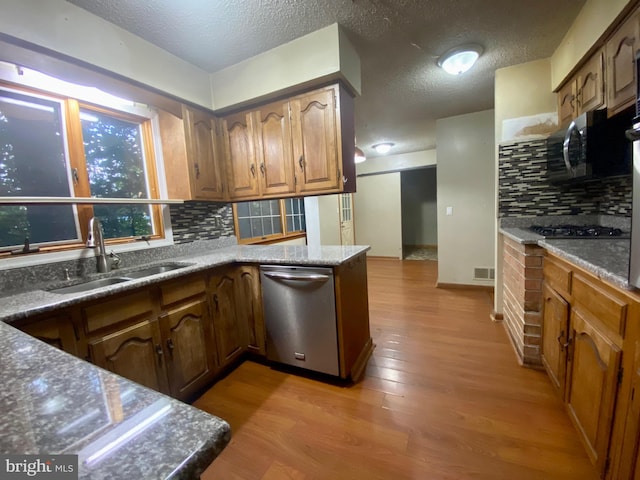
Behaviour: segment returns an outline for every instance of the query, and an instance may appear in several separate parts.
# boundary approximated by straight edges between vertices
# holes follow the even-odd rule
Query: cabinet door
[[[543,291],[544,299],[543,322],[542,355],[542,361],[545,368],[553,385],[564,400],[567,354],[567,350],[569,334],[569,305],[558,293],[547,285],[545,285]]]
[[[167,362],[171,395],[179,399],[186,399],[200,388],[204,387],[214,373],[215,363],[215,348],[212,337],[212,327],[208,314],[207,303],[205,299],[200,299],[179,306],[169,311],[160,318],[161,332],[168,358]]]
[[[187,153],[191,169],[193,198],[204,200],[220,200],[224,199],[223,186],[223,178],[221,168],[221,162],[218,154],[217,145],[216,118],[205,112],[193,109],[184,108],[183,113],[185,117],[187,136]]]
[[[247,328],[247,338],[248,350],[253,353],[264,356],[266,355],[266,338],[263,314],[259,270],[257,266],[239,266],[237,272],[238,287],[236,290],[237,296],[236,301],[238,316],[238,320]]]
[[[168,387],[165,362],[165,351],[162,349],[160,331],[157,320],[147,320],[98,339],[91,341],[89,345],[91,357],[94,363],[99,366],[145,386],[168,394]]]
[[[229,184],[229,194],[232,199],[255,197],[259,196],[258,170],[256,164],[254,147],[252,117],[249,111],[225,117],[223,121],[223,126],[225,153],[227,176]]]
[[[604,105],[604,70],[603,51],[599,51],[591,57],[578,73],[577,80],[577,95],[578,99],[577,106],[577,115],[596,109]]]
[[[315,191],[342,191],[342,173],[339,168],[341,157],[339,150],[336,113],[336,87],[328,87],[292,99],[290,103],[292,118],[293,148],[297,182],[297,190],[301,193]]]
[[[617,111],[633,101],[635,97],[635,71],[634,64],[640,31],[640,15],[635,13],[617,29],[606,43],[607,95],[607,106],[610,111]]]
[[[576,116],[577,109],[576,100],[577,83],[575,79],[571,79],[558,91],[558,99],[559,125],[568,125]]]
[[[294,175],[294,170],[291,141],[291,124],[289,114],[289,102],[280,102],[262,106],[253,113],[254,117],[256,148],[256,159],[260,174],[261,195],[274,195],[291,193],[295,192]]]
[[[583,314],[575,307],[571,314],[571,335],[570,376],[566,399],[568,411],[586,447],[588,455],[600,474],[604,472],[607,457],[620,369],[621,349],[596,329],[588,319],[587,314]]]
[[[216,341],[219,365],[224,366],[231,362],[242,353],[246,344],[244,340],[246,331],[238,320],[236,308],[235,293],[236,283],[231,269],[225,269],[219,273],[212,276],[210,280],[210,296],[214,334]]]
[[[71,319],[69,315],[60,315],[53,317],[44,319],[22,326],[17,326],[20,330],[42,341],[73,355],[78,356],[77,344],[78,336]]]

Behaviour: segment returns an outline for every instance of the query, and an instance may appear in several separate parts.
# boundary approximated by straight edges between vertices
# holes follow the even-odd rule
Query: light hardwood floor
[[[201,479],[386,479],[589,480],[597,478],[561,404],[544,373],[519,367],[502,325],[490,322],[491,299],[487,291],[435,289],[437,262],[368,259],[370,319],[373,339],[377,346],[361,382],[352,386],[338,386],[286,373],[248,361],[212,387],[193,405],[230,421],[233,438],[228,446],[203,475]]]

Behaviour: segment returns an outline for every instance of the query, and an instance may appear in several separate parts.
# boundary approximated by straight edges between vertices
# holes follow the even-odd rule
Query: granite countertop
[[[60,454],[78,454],[79,478],[96,480],[109,479],[196,479],[225,447],[230,438],[230,428],[227,422],[188,405],[113,374],[52,347],[0,322],[0,358],[2,387],[0,397],[3,415],[0,419],[0,449],[1,453],[51,455]]]
[[[500,233],[521,244],[536,244],[544,248],[551,253],[572,263],[592,273],[602,279],[622,289],[631,290],[635,289],[628,281],[628,277],[630,246],[630,239],[598,238],[547,239],[525,228],[519,227],[500,228]]]
[[[64,282],[50,282],[32,285],[28,290],[1,297],[2,307],[0,311],[0,320],[9,323],[31,316],[70,306],[84,301],[102,298],[113,294],[127,291],[214,267],[235,263],[303,265],[337,266],[369,250],[370,246],[321,246],[316,248],[308,246],[290,245],[256,246],[248,245],[236,245],[212,250],[205,253],[189,254],[171,259],[171,261],[153,262],[112,271],[108,274],[95,274],[83,279],[76,279]],[[108,277],[126,277],[128,272],[145,268],[157,264],[175,263],[182,264],[184,268],[78,293],[53,293],[48,290],[90,280]]]

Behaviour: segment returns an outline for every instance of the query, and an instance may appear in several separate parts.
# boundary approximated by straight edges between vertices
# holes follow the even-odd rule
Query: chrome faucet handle
[[[111,268],[116,269],[120,268],[121,260],[119,256],[117,255],[112,251],[109,254],[110,259],[111,263]]]

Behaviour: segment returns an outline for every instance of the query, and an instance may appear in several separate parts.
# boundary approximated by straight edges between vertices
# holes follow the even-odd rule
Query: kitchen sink
[[[164,264],[150,267],[125,274],[124,277],[131,279],[137,279],[142,278],[153,275],[164,273],[175,270],[191,266],[190,264]]]
[[[48,292],[63,294],[76,293],[88,291],[95,289],[130,281],[130,278],[120,277],[109,277],[111,278],[106,278],[94,280],[70,286],[52,289]]]

